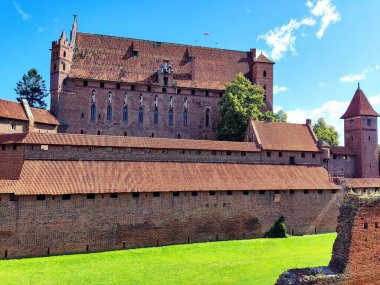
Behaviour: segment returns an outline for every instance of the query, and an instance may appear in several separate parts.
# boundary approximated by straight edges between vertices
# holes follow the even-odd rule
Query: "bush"
[[[281,216],[275,223],[274,225],[265,235],[266,238],[284,238],[288,237],[286,224],[285,221],[285,217]]]

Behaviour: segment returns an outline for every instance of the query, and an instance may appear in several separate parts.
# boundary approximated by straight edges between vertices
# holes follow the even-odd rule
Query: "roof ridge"
[[[221,48],[215,48],[211,47],[201,46],[186,44],[175,43],[162,41],[154,40],[139,39],[135,38],[126,37],[109,35],[99,34],[80,32],[76,33],[79,34],[92,36],[96,36],[109,37],[113,38],[131,40],[147,42],[153,42],[167,44],[186,47],[191,47],[205,49],[218,50],[225,51],[229,51],[243,53],[249,53],[249,50],[240,50]]]

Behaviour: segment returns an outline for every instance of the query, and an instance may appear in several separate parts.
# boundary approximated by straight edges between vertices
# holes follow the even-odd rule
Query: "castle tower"
[[[344,119],[344,125],[345,145],[353,150],[357,157],[357,167],[356,176],[362,178],[374,178],[379,177],[378,154],[378,143],[377,118],[379,115],[373,108],[358,84],[358,87],[350,104],[346,111],[340,119]]]
[[[68,75],[70,71],[72,62],[73,54],[75,43],[75,38],[77,30],[77,20],[75,15],[73,27],[71,33],[71,39],[70,44],[67,39],[64,30],[58,40],[52,42],[51,55],[50,83],[51,105],[51,111],[55,116],[59,117],[59,104],[61,93],[63,88],[64,80]]]
[[[255,84],[259,85],[264,88],[265,92],[264,102],[266,106],[266,110],[273,111],[273,68],[274,62],[270,60],[261,53],[257,58],[254,50],[254,59],[252,72],[253,72],[252,76]]]

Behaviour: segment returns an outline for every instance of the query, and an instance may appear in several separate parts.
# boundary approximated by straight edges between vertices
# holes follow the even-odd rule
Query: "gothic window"
[[[65,58],[66,56],[66,52],[64,50],[63,55]]]
[[[174,97],[170,96],[169,101],[169,108],[173,108],[173,98]]]
[[[158,108],[156,107],[154,111],[154,125],[157,126],[158,124]]]
[[[168,117],[168,122],[169,126],[173,126],[173,110],[169,110]]]
[[[108,103],[111,104],[112,102],[112,94],[110,91],[108,94]]]
[[[266,77],[267,75],[266,71],[264,69],[263,73],[263,77]]]
[[[94,103],[95,103],[95,90],[92,90],[91,97],[91,102]]]
[[[158,107],[158,97],[156,94],[154,101],[154,106],[157,107]]]
[[[107,122],[111,122],[112,120],[112,109],[111,105],[108,105],[107,109],[107,113],[106,116]]]
[[[11,122],[11,124],[10,122],[11,130],[16,130],[16,123],[15,122]]]
[[[128,122],[128,109],[129,108],[125,107],[123,109],[123,122],[126,123]]]
[[[141,107],[143,104],[143,94],[140,94],[139,99],[139,103]]]
[[[188,124],[188,111],[185,109],[183,113],[183,126],[185,126],[185,128]]]
[[[90,115],[90,119],[91,121],[95,121],[96,113],[96,108],[95,104],[92,104],[91,109]]]
[[[63,65],[63,70],[65,70],[66,66],[64,62]]]
[[[184,99],[184,109],[186,109],[187,111],[188,107],[188,99],[186,96]]]
[[[139,108],[138,117],[138,122],[141,126],[143,123],[143,108],[141,107]]]
[[[205,126],[208,127],[210,126],[210,111],[207,107],[205,114]]]

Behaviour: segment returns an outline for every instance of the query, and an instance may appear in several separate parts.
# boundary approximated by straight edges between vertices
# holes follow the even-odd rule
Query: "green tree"
[[[226,89],[223,97],[219,104],[220,105],[221,123],[218,130],[218,140],[235,141],[242,141],[244,137],[248,124],[248,119],[251,117],[256,120],[286,122],[287,116],[285,112],[281,110],[276,113],[269,111],[263,113],[259,110],[265,105],[263,101],[265,90],[261,87],[257,85],[253,85],[242,73],[238,73],[234,81],[226,85]]]
[[[18,95],[17,99],[19,102],[23,99],[26,99],[31,107],[41,108],[42,109],[46,109],[47,104],[44,100],[48,95],[46,90],[46,86],[45,81],[35,68],[31,68],[27,73],[23,75],[22,79],[17,84],[15,91]]]
[[[286,224],[285,221],[285,217],[281,216],[275,223],[273,227],[265,234],[265,237],[270,238],[284,238],[288,237]]]
[[[323,118],[319,118],[317,122],[313,127],[313,130],[318,139],[323,140],[330,144],[332,146],[337,146],[339,143],[338,139],[339,135],[334,126],[330,125],[327,124]]]

